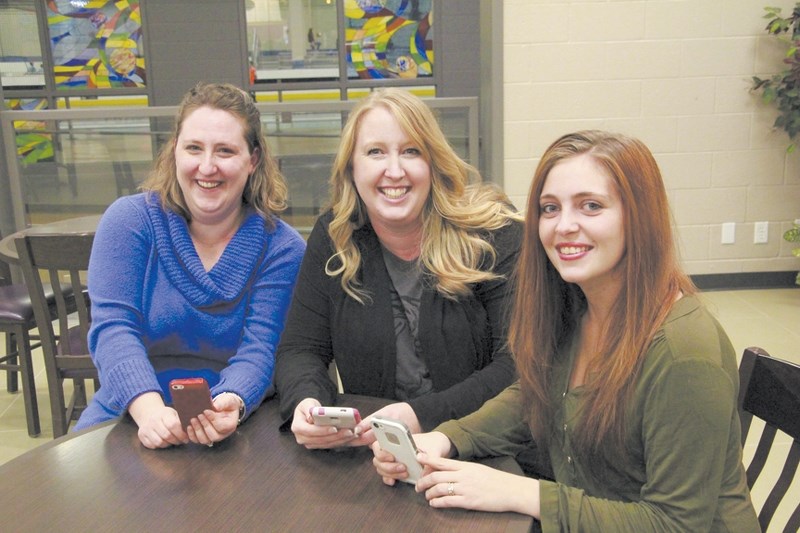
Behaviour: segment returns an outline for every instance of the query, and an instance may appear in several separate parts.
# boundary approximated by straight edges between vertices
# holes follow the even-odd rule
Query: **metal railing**
[[[26,111],[0,111],[0,123],[4,141],[3,152],[9,168],[8,181],[17,230],[35,223],[101,212],[117,197],[132,193],[151,168],[159,146],[169,135],[178,106],[132,108],[128,107]],[[289,222],[305,231],[327,200],[327,183],[331,164],[338,145],[341,128],[348,113],[357,102],[258,103],[267,140],[290,186],[290,208],[286,211]],[[424,101],[436,112],[450,143],[464,159],[478,167],[478,98],[431,98]],[[29,162],[19,153],[26,150]],[[30,145],[25,145],[26,135],[31,139]]]

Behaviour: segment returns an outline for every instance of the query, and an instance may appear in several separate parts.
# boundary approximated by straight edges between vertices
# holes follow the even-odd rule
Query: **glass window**
[[[29,7],[18,1],[14,7],[0,5],[0,76],[4,88],[44,88],[43,61],[38,31],[35,5],[31,1]]]
[[[47,2],[48,27],[53,57],[53,72],[57,89],[86,89],[122,87],[145,87],[145,64],[141,40],[142,36],[141,17],[138,0],[116,1],[112,0],[102,1],[55,0]]]
[[[260,81],[311,79],[339,79],[337,41],[337,0],[247,0],[246,11],[248,42],[248,55],[255,72],[251,78]]]
[[[154,137],[158,132],[153,131],[151,121],[146,117],[136,118],[79,119],[48,121],[47,146],[42,139],[41,149],[50,148],[49,158],[30,159],[29,155],[21,153],[18,134],[19,168],[24,190],[25,211],[32,221],[40,221],[56,213],[70,213],[74,216],[101,212],[118,197],[135,192],[152,168],[155,155]],[[28,130],[27,135],[37,135],[36,131]]]
[[[347,0],[345,12],[346,22],[346,49],[349,78],[375,79],[432,77],[433,53],[433,14],[430,0]]]

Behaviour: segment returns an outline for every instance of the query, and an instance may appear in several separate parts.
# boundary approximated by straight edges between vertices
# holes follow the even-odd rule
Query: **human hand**
[[[207,409],[196,417],[191,419],[190,424],[187,428],[187,433],[191,441],[201,445],[212,446],[216,442],[223,440],[233,434],[237,428],[242,401],[238,395],[231,393],[221,393],[213,399],[213,410]]]
[[[385,484],[394,485],[396,481],[406,479],[408,475],[406,465],[399,463],[391,453],[381,448],[379,443],[376,441],[370,446],[374,454],[373,464]],[[432,457],[449,457],[452,446],[450,441],[443,433],[437,432],[430,432],[411,435],[419,452],[424,451]],[[425,468],[422,475],[426,475],[432,472],[432,468]]]
[[[349,429],[338,429],[332,426],[316,426],[310,414],[311,407],[321,407],[320,402],[313,398],[306,398],[299,403],[295,409],[291,429],[297,442],[309,449],[324,449],[340,447],[348,445],[361,445],[365,443],[356,444],[357,438],[356,431]]]
[[[146,447],[151,449],[164,448],[174,445],[185,444],[189,442],[189,437],[181,426],[180,420],[176,410],[166,406],[158,392],[149,392],[136,397],[127,409],[138,426],[138,436],[141,443]]]
[[[438,508],[450,508],[455,507],[482,511],[497,512],[511,511],[530,515],[539,519],[540,513],[539,480],[497,470],[481,464],[444,458],[420,452],[416,458],[425,468],[426,473],[416,484],[416,492],[424,492],[430,506]]]
[[[376,416],[402,421],[408,428],[412,434],[422,433],[422,429],[417,417],[412,407],[407,402],[398,402],[386,406],[373,413],[363,420],[357,427],[357,433],[361,442],[370,445],[375,442],[375,437],[371,427],[371,419]]]

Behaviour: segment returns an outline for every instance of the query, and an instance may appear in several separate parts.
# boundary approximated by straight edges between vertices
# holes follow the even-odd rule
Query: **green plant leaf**
[[[774,6],[765,6],[763,18],[767,20],[765,31],[786,45],[783,61],[785,69],[766,80],[756,76],[752,77],[750,91],[760,93],[762,101],[767,104],[775,105],[779,113],[773,125],[777,129],[781,129],[789,136],[791,144],[787,148],[787,152],[792,153],[796,148],[793,141],[800,133],[800,1],[796,1],[794,8],[787,17],[783,17],[781,8]]]
[[[800,226],[795,225],[794,227],[786,231],[783,236],[784,240],[791,242],[800,242]]]

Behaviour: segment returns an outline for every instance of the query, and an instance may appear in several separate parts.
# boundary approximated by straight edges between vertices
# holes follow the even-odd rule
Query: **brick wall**
[[[748,91],[751,76],[781,71],[783,48],[764,32],[763,5],[779,5],[787,15],[795,3],[787,0],[573,1],[504,0],[504,88],[505,188],[518,207],[524,207],[532,174],[542,152],[558,135],[583,128],[600,128],[636,136],[649,145],[659,163],[667,186],[686,270],[691,274],[729,273],[798,270],[800,263],[780,236],[800,215],[800,150],[787,154],[788,136],[770,128],[777,114]],[[754,222],[769,221],[769,238],[767,244],[753,244]],[[736,223],[736,243],[721,245],[721,223]]]

